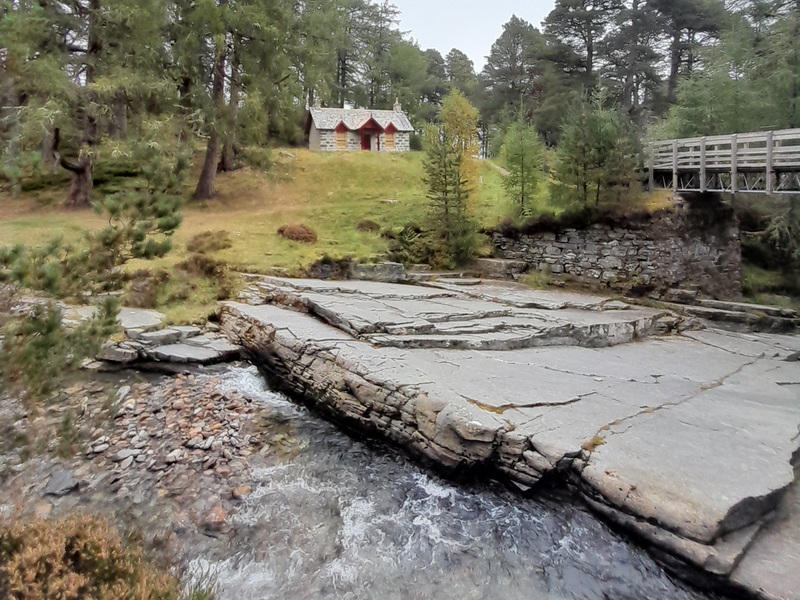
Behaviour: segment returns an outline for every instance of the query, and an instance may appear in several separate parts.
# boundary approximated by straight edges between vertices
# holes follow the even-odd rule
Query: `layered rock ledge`
[[[800,598],[800,575],[795,567],[800,553],[800,508],[796,503],[795,464],[800,451],[800,337],[762,334],[739,334],[693,327],[676,316],[599,297],[533,290],[514,284],[484,283],[464,288],[453,282],[422,287],[368,282],[334,282],[262,278],[243,295],[244,302],[224,305],[222,327],[232,341],[245,347],[284,390],[348,425],[382,436],[448,469],[489,468],[521,487],[533,487],[544,478],[559,477],[574,483],[590,507],[607,519],[632,532],[668,564],[744,588],[759,598]]]

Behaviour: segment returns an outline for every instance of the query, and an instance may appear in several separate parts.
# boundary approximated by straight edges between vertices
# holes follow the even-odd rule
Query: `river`
[[[236,530],[233,545],[219,556],[196,557],[191,564],[195,573],[215,573],[221,600],[381,599],[491,600],[699,600],[706,597],[671,579],[647,554],[623,540],[575,502],[526,499],[490,482],[468,484],[454,483],[421,468],[396,452],[354,439],[282,395],[269,390],[253,367],[228,369],[222,376],[223,385],[258,399],[264,406],[269,449],[261,455],[252,474],[252,492],[232,519]]]

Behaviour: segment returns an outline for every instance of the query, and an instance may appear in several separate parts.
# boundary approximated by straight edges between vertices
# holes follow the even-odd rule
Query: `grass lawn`
[[[250,272],[267,272],[278,267],[297,274],[310,263],[326,255],[334,258],[351,257],[364,260],[381,257],[387,250],[387,241],[378,234],[357,231],[357,224],[364,219],[375,220],[383,229],[423,222],[427,206],[422,153],[392,154],[363,153],[331,154],[292,149],[274,152],[274,165],[268,173],[247,168],[217,177],[218,196],[210,201],[198,203],[187,202],[183,209],[184,220],[174,239],[174,251],[164,259],[129,265],[130,269],[143,268],[170,270],[189,255],[186,244],[195,235],[208,231],[227,231],[233,242],[233,247],[213,253],[214,258],[225,261],[232,269]],[[76,239],[83,229],[103,227],[103,219],[91,210],[65,210],[58,204],[66,196],[67,183],[13,196],[0,194],[0,245],[15,243],[41,245],[58,235]],[[490,163],[480,162],[474,198],[474,212],[481,225],[494,225],[511,212],[502,188],[502,176]],[[172,321],[189,321],[213,307],[216,301],[215,286],[199,283],[189,299],[166,300],[164,309]],[[320,240],[312,245],[288,241],[276,234],[279,226],[300,223],[313,227]],[[186,197],[190,197],[196,178],[195,173],[187,180]]]
[[[359,232],[356,227],[360,220],[371,219],[386,228],[422,221],[426,210],[424,175],[421,152],[391,155],[372,153],[333,154],[313,153],[306,150],[277,151],[275,165],[269,174],[246,168],[231,174],[221,174],[217,179],[218,197],[211,201],[193,204],[188,201],[183,210],[184,222],[175,237],[175,249],[166,263],[182,260],[186,255],[186,242],[200,232],[225,230],[230,233],[234,243],[232,247],[215,255],[239,270],[263,272],[276,267],[298,269],[325,255],[366,259],[386,252],[386,243],[379,234]],[[103,221],[90,210],[64,210],[56,203],[42,205],[42,197],[51,200],[67,194],[65,189],[25,194],[14,198],[0,195],[0,243],[42,244],[56,235],[77,235],[83,228],[100,227]],[[474,193],[475,213],[482,225],[491,225],[501,220],[510,211],[503,194],[501,175],[487,163],[481,163],[479,170],[480,180]],[[303,223],[318,231],[319,241],[313,245],[289,242],[276,234],[281,225]],[[186,187],[188,197],[195,179],[191,177]]]

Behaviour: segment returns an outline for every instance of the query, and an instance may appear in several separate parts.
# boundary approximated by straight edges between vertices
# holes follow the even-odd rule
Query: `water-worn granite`
[[[637,534],[669,563],[686,565],[741,586],[764,598],[798,598],[800,588],[797,572],[781,566],[781,585],[774,584],[771,538],[785,540],[787,530],[778,522],[761,534],[795,480],[794,461],[800,447],[800,363],[787,361],[800,347],[800,337],[685,330],[676,317],[591,296],[584,298],[530,291],[521,286],[478,285],[464,290],[358,282],[331,282],[266,279],[244,295],[248,303],[226,303],[222,327],[233,341],[247,348],[284,389],[349,425],[383,436],[449,469],[488,467],[521,486],[533,486],[545,476],[557,475],[574,482],[594,511]],[[682,333],[661,336],[668,328]]]

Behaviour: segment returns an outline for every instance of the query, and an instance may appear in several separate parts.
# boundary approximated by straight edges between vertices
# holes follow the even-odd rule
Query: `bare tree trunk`
[[[123,139],[127,136],[128,120],[128,108],[127,95],[123,90],[114,95],[112,106],[111,119],[109,125],[109,136],[115,139]]]
[[[679,75],[681,58],[680,38],[681,33],[676,27],[673,31],[671,46],[670,71],[668,79],[667,99],[669,104],[673,104],[675,100]]]
[[[53,174],[58,173],[59,161],[59,156],[56,150],[59,144],[58,135],[59,137],[59,131],[56,127],[52,132],[48,130],[42,139],[41,150],[41,157],[43,165]]]
[[[187,76],[182,76],[179,88],[179,99],[178,103],[180,107],[184,119],[182,120],[183,124],[180,134],[180,139],[181,143],[185,143],[189,140],[190,127],[185,123],[191,111],[191,97],[192,79]]]
[[[62,160],[61,165],[72,173],[72,177],[69,192],[64,205],[71,208],[83,208],[90,207],[92,203],[93,179],[93,173],[94,159],[90,154],[82,157],[78,163],[72,164]]]
[[[238,113],[240,94],[240,60],[238,48],[238,40],[234,39],[231,69],[229,113],[228,117],[228,126],[224,143],[220,162],[218,166],[218,171],[223,172],[231,172],[237,169],[235,151],[235,146],[236,132],[238,121]]]
[[[197,200],[212,199],[216,192],[214,186],[217,169],[219,149],[219,134],[216,121],[212,126],[208,141],[205,159],[196,189],[193,195],[193,199]],[[223,46],[219,51],[215,64],[212,89],[212,103],[215,111],[214,120],[218,119],[223,100],[226,57],[227,51]]]
[[[800,115],[798,115],[798,97],[800,94],[800,81],[798,81],[797,69],[800,62],[800,53],[797,48],[800,43],[800,11],[800,0],[796,0],[792,17],[794,20],[791,63],[792,71],[792,80],[790,86],[790,96],[789,100],[790,104],[789,125],[790,128],[796,128],[800,122]]]
[[[82,145],[77,162],[71,162],[64,157],[60,157],[60,165],[72,174],[70,190],[65,201],[65,205],[72,208],[82,208],[91,207],[93,186],[93,170],[96,157],[97,131],[98,127],[96,118],[91,114],[90,99],[87,94],[84,105],[77,115],[83,126]],[[85,79],[87,87],[96,80],[96,66],[95,62],[102,49],[99,33],[100,25],[98,21],[101,9],[101,0],[89,0],[89,24],[87,45]],[[53,149],[57,154],[59,137],[56,131]]]
[[[622,106],[626,113],[630,115],[635,103],[634,97],[635,85],[635,72],[637,56],[639,49],[639,40],[637,36],[629,51],[627,63],[627,70],[623,87],[622,102]],[[639,0],[633,0],[631,7],[631,21],[633,31],[638,31],[639,11]]]

